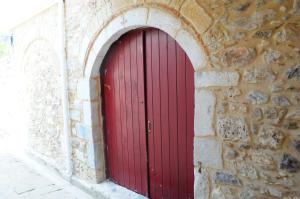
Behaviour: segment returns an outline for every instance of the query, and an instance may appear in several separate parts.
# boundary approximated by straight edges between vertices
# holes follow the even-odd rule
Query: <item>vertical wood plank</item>
[[[119,93],[119,103],[115,103],[120,105],[118,106],[116,110],[116,114],[117,114],[121,111],[122,116],[121,116],[120,120],[123,120],[124,116],[124,111],[123,106],[125,101],[124,97],[126,94],[123,89],[122,85],[124,81],[125,83],[126,79],[124,76],[125,65],[124,64],[124,43],[120,41],[119,43],[118,50],[118,72],[119,76],[116,75],[115,79],[116,82],[120,81],[119,82],[119,88],[117,89]],[[122,129],[117,128],[116,131],[116,137],[118,154],[117,157],[118,159],[117,164],[118,162],[117,168],[118,166],[118,180],[120,184],[124,186],[124,177],[123,156],[123,146],[122,139],[127,136],[126,135],[126,129],[120,128]],[[123,123],[121,127],[125,126]],[[120,125],[116,124],[114,125],[118,126]],[[124,117],[127,118],[127,115]],[[117,80],[116,78],[120,78]]]
[[[168,89],[168,59],[167,54],[168,56],[167,34],[159,30],[159,58],[160,72],[159,70],[160,75],[159,80],[160,78],[160,88],[161,114],[161,130],[160,135],[161,133],[162,151],[161,155],[162,157],[162,197],[166,199],[170,198],[170,161],[170,156],[169,149],[170,151],[169,134],[169,123],[168,116],[169,118],[168,109],[168,97],[169,93]]]
[[[123,119],[123,128],[126,132],[123,137],[123,145],[126,147],[123,147],[124,160],[123,165],[124,163],[124,183],[126,187],[130,187],[130,180],[129,182],[130,177],[129,156],[130,158],[129,147],[130,147],[128,143],[128,133],[131,133],[127,131],[127,122],[124,117]],[[125,68],[129,68],[130,66],[130,44],[129,37],[127,37],[123,39],[124,41],[124,54],[125,64]],[[122,117],[126,116],[126,111],[122,111],[124,112],[124,116]],[[124,84],[121,86],[123,86],[122,89],[125,90]],[[124,103],[122,108],[125,108],[125,104],[127,103]]]
[[[186,128],[187,136],[187,155],[186,153],[187,161],[186,169],[187,171],[187,187],[188,199],[193,199],[194,197],[194,176],[193,169],[194,171],[193,160],[193,149],[194,129],[194,89],[195,91],[194,84],[194,70],[192,65],[188,57],[186,56],[185,61],[186,59],[186,87],[187,115],[187,130]]]
[[[140,148],[139,129],[139,125],[138,120],[139,122],[138,103],[138,90],[137,83],[138,85],[137,78],[137,68],[138,70],[137,61],[138,57],[137,56],[137,39],[138,35],[136,31],[131,42],[131,54],[133,59],[131,61],[131,87],[132,93],[131,91],[132,98],[132,102],[131,100],[132,106],[132,115],[133,127],[132,131],[134,143],[134,154],[132,154],[134,157],[135,178],[135,186],[136,190],[141,190],[141,180],[140,159]]]
[[[148,179],[147,168],[148,170],[147,163],[147,149],[146,136],[145,119],[146,115],[145,108],[145,88],[144,67],[144,31],[140,31],[138,32],[137,41],[137,86],[138,98],[137,102],[138,108],[138,117],[139,131],[139,135],[140,141],[139,139],[140,146],[139,144],[140,150],[140,161],[141,181],[141,191],[144,195],[148,196]]]
[[[176,50],[176,41],[169,37],[168,40],[168,74],[169,96],[169,119],[170,141],[170,161],[172,165],[170,169],[171,182],[170,183],[170,197],[173,199],[179,199],[178,196],[179,187],[178,176],[178,170],[179,172],[178,164],[179,160],[178,159],[178,142],[177,119],[177,73]]]
[[[185,54],[178,44],[177,45],[177,88],[178,102],[177,106],[178,110],[178,118],[177,122],[178,130],[178,149],[179,160],[178,164],[179,168],[179,198],[187,198],[187,186],[186,182],[187,176],[187,172],[183,172],[181,171],[186,171],[186,164],[187,162],[186,157],[187,149],[186,144],[187,146],[186,127],[186,98],[185,94],[186,86],[186,79],[185,58]]]
[[[152,123],[150,127],[151,130],[152,131],[148,132],[148,143],[149,171],[149,178],[150,198],[155,198],[155,167],[155,146],[153,128],[154,127],[153,120],[154,115],[153,110],[153,86],[152,82],[153,78],[152,66],[153,68],[152,57],[152,29],[150,29],[145,32],[146,48],[146,81],[147,103],[147,120],[151,122]]]

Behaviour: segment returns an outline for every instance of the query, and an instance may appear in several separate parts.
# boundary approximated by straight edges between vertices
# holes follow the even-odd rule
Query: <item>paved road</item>
[[[93,199],[90,196],[69,184],[56,183],[38,173],[37,171],[32,169],[20,159],[17,158],[12,155],[8,154],[0,154],[0,199]]]

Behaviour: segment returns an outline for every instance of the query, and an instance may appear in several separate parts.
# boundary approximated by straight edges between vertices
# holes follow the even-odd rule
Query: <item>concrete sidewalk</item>
[[[84,192],[73,186],[67,182],[61,179],[55,180],[55,177],[51,179],[44,176],[41,171],[34,169],[30,166],[22,159],[10,154],[0,154],[0,199],[92,199],[94,198]]]

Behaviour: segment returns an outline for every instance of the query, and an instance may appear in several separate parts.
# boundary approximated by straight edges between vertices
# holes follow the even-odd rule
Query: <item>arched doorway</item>
[[[101,68],[102,92],[104,106],[105,124],[107,175],[113,181],[121,185],[153,199],[163,198],[178,199],[189,199],[194,198],[193,188],[194,184],[193,148],[194,128],[194,69],[189,59],[183,50],[174,39],[162,31],[152,28],[132,31],[124,35],[112,45]]]

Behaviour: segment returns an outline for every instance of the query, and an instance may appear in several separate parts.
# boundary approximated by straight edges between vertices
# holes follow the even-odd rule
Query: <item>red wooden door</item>
[[[145,119],[145,104],[144,81],[143,36],[143,31],[135,31],[127,34],[121,38],[112,46],[104,64],[105,64],[104,79],[102,85],[104,93],[106,138],[108,170],[107,174],[111,180],[134,191],[144,195],[148,195],[147,159]]]
[[[194,94],[194,72],[190,61],[180,46],[164,32],[152,28],[128,33],[119,39],[111,48],[105,62],[102,85],[104,100],[106,135],[108,176],[113,181],[123,186],[154,199],[192,199],[194,178],[193,160]]]

